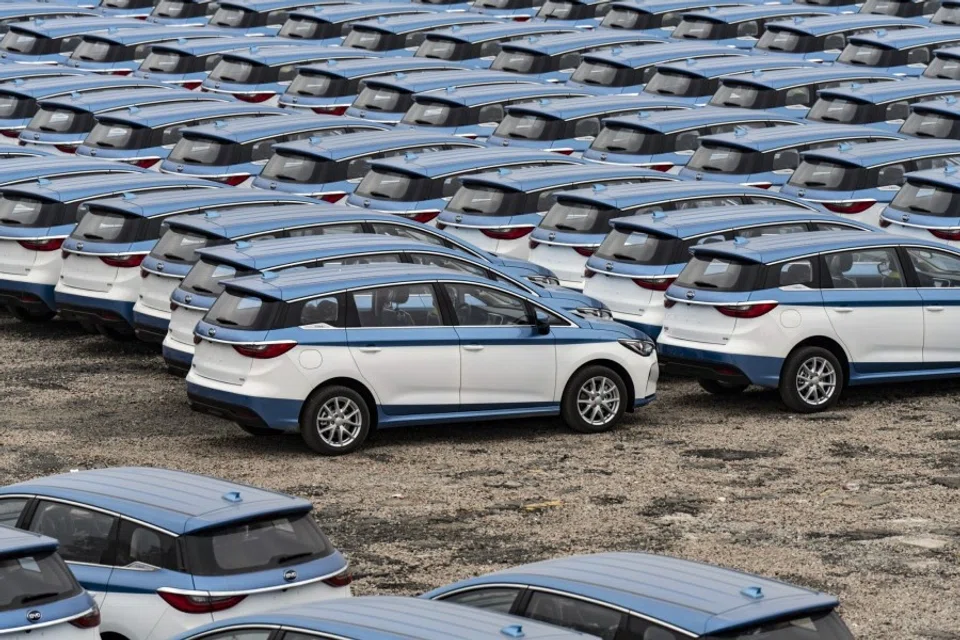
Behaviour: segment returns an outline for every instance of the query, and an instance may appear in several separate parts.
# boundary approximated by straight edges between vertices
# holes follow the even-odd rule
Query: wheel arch
[[[347,377],[337,377],[326,380],[312,390],[303,403],[300,411],[299,418],[300,423],[303,424],[304,412],[310,401],[314,396],[329,387],[338,385],[352,389],[360,395],[368,405],[371,422],[370,428],[371,432],[377,428],[378,420],[377,402],[375,396],[365,384],[353,378]]]
[[[841,344],[834,339],[823,336],[814,336],[805,339],[794,346],[784,360],[784,364],[800,349],[812,346],[823,348],[832,353],[839,361],[842,369],[844,386],[848,385],[850,380],[850,360],[845,350]],[[781,369],[781,377],[783,373]]]
[[[566,395],[571,381],[579,372],[588,367],[593,366],[605,366],[616,372],[621,378],[626,386],[627,396],[626,412],[633,412],[635,400],[635,385],[631,375],[628,372],[625,367],[615,361],[601,358],[587,361],[582,364],[569,375],[565,383],[561,399],[561,403]]]

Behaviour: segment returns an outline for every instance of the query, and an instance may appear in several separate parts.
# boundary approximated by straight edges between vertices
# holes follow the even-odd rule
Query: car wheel
[[[347,454],[359,448],[368,436],[371,423],[370,410],[367,403],[361,395],[349,387],[335,385],[321,389],[308,401],[301,418],[301,435],[308,447],[320,455],[335,456]]]
[[[625,384],[620,376],[610,368],[600,365],[586,367],[575,374],[568,383],[561,401],[561,417],[571,429],[586,433],[597,433],[609,430],[621,419],[626,408],[628,396]]]
[[[56,316],[56,312],[47,310],[48,311],[32,311],[16,306],[11,305],[9,308],[10,313],[17,319],[23,322],[29,322],[34,323],[45,322],[51,320]]]
[[[281,432],[277,430],[261,427],[238,424],[237,426],[249,435],[257,437],[266,437],[279,435]]]
[[[791,410],[802,413],[811,413],[826,410],[833,407],[838,401],[844,384],[844,376],[842,366],[834,354],[828,350],[820,347],[811,346],[799,349],[787,359],[780,377],[779,391],[784,404]]]
[[[698,383],[702,389],[711,394],[722,396],[733,396],[741,393],[750,385],[733,383],[709,379],[698,379]]]

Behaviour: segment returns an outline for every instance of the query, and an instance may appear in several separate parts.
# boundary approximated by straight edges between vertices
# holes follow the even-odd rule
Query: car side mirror
[[[550,333],[551,327],[548,316],[538,311],[535,314],[535,326],[537,334],[542,335],[546,335]]]

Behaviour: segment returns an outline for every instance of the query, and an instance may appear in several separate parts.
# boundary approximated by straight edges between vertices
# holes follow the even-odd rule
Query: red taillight
[[[585,267],[582,278],[587,279],[594,277],[597,274],[592,269],[586,268]]]
[[[662,172],[666,172],[670,171],[673,167],[673,163],[661,163],[655,164],[648,167],[653,170]]]
[[[78,143],[73,145],[54,145],[56,149],[64,153],[71,154],[75,154],[78,146]]]
[[[338,116],[342,116],[350,106],[348,105],[341,106],[321,107],[312,107],[311,109],[314,113],[326,115]]]
[[[596,247],[573,247],[576,252],[582,256],[589,257],[593,255],[596,251]]]
[[[336,192],[334,193],[329,193],[319,196],[321,200],[330,203],[336,203],[346,197],[346,193],[342,192]]]
[[[121,76],[127,76],[131,74],[133,70],[115,70],[111,72],[112,75]]]
[[[0,134],[6,137],[15,138],[19,138],[20,131],[16,130],[0,130]]]
[[[44,252],[60,250],[65,238],[52,238],[54,239],[34,240],[22,240],[18,242],[23,248],[30,250]]]
[[[726,316],[736,318],[757,318],[769,312],[779,305],[776,303],[759,303],[759,304],[736,306],[719,306],[715,307],[720,313]]]
[[[287,342],[283,343],[260,344],[250,345],[232,345],[236,352],[244,356],[256,359],[269,359],[277,357],[286,353],[296,346],[297,342]]]
[[[960,241],[960,230],[936,230],[932,229],[929,230],[932,235],[939,239],[951,241]]]
[[[530,249],[534,249],[538,247],[541,243],[533,239],[530,239],[528,243]]]
[[[177,594],[160,591],[158,595],[168,604],[179,611],[191,614],[203,614],[226,610],[235,606],[245,599],[245,595],[215,597]]]
[[[759,183],[747,183],[743,186],[747,186],[766,190],[772,188],[772,183],[766,182]]]
[[[229,186],[238,186],[247,180],[251,176],[248,174],[241,174],[239,175],[230,176],[224,177],[213,177],[212,179],[225,184]]]
[[[847,203],[823,203],[824,205],[829,211],[840,214],[856,214],[864,212],[877,202],[873,200],[864,200]]]
[[[92,629],[98,627],[101,622],[101,615],[98,608],[95,604],[93,608],[88,614],[70,621],[70,624],[81,629]]]
[[[881,219],[879,222],[879,226],[882,228],[887,228],[891,226],[892,224],[891,222],[885,219]]]
[[[437,228],[441,230],[445,229],[448,225],[441,222],[438,222],[436,225]]]
[[[146,256],[143,254],[135,254],[137,255],[115,256],[100,256],[101,261],[110,266],[124,268],[139,267]]]
[[[424,211],[416,213],[412,218],[415,221],[423,223],[427,223],[431,221],[435,218],[440,214],[440,210],[431,210],[429,211]]]
[[[275,95],[274,93],[260,93],[246,94],[238,93],[232,95],[242,101],[252,103],[259,103],[267,101]]]
[[[324,579],[323,582],[328,585],[334,587],[345,587],[351,584],[353,580],[352,575],[348,572],[344,572],[330,578]]]
[[[636,278],[632,281],[638,286],[644,289],[655,291],[666,291],[676,278],[670,277],[666,277],[662,278],[650,278],[648,279]]]
[[[676,301],[665,297],[664,302],[664,307],[668,309],[673,307],[676,303]]]
[[[155,159],[145,159],[136,161],[133,163],[136,167],[147,169],[153,166],[159,162],[159,158]]]
[[[512,20],[518,22],[526,22],[530,20],[530,16],[516,16],[512,18]]]
[[[188,82],[184,82],[178,85],[187,90],[196,90],[201,86],[202,82],[200,81],[192,81]]]
[[[496,229],[481,229],[482,234],[490,238],[500,240],[517,240],[531,233],[534,227],[516,227],[518,228]]]
[[[560,154],[569,156],[573,153],[573,149],[551,149],[552,152]]]

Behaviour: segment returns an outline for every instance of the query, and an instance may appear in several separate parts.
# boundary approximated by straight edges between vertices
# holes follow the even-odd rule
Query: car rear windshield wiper
[[[19,225],[22,224],[22,221],[14,219],[8,218],[0,218],[0,223],[9,224],[15,224]]]
[[[478,208],[467,206],[462,206],[461,211],[465,213],[472,213],[481,214],[486,212]]]
[[[392,197],[391,195],[383,192],[377,191],[371,191],[370,194],[371,195],[378,198],[389,199],[393,198]]]
[[[307,551],[305,552],[295,553],[286,555],[282,555],[276,558],[276,562],[279,566],[287,563],[314,555],[315,552]]]
[[[83,237],[88,239],[95,240],[104,240],[104,237],[97,234],[91,233],[83,233]]]
[[[931,210],[924,207],[913,205],[908,205],[908,208],[912,211],[923,213],[927,213],[928,214],[933,212]]]
[[[805,181],[804,180],[803,185],[809,187],[823,187],[827,185],[827,183],[826,182],[818,181]]]
[[[714,172],[723,172],[724,170],[720,167],[718,167],[714,165],[704,165],[699,168],[702,170]]]
[[[554,225],[556,229],[561,230],[567,231],[571,231],[575,232],[579,230],[575,228],[575,227],[561,223],[559,223]]]
[[[713,283],[701,280],[697,280],[692,283],[696,286],[704,288],[716,289],[720,287]]]
[[[634,257],[626,254],[620,253],[612,253],[613,257],[617,259],[622,260],[633,262],[637,262],[637,259]]]
[[[226,318],[218,317],[217,316],[216,320],[219,324],[231,326],[239,326],[239,323]]]
[[[163,256],[167,259],[171,260],[180,261],[184,260],[185,259],[177,254],[171,253],[164,253]]]
[[[22,597],[20,600],[20,604],[25,604],[36,601],[53,597],[60,595],[59,592],[46,592]]]
[[[215,292],[201,285],[192,285],[192,289],[196,292],[210,294],[214,294]]]

